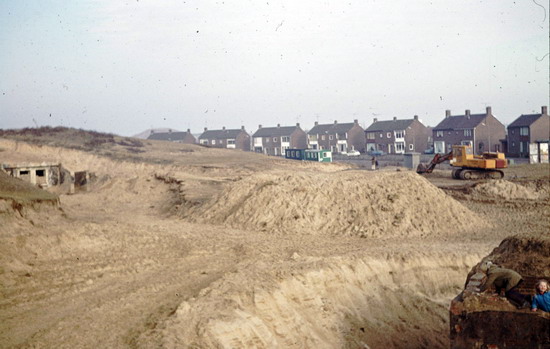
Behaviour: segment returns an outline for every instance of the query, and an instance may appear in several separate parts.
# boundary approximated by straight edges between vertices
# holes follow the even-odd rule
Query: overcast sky
[[[507,125],[521,114],[540,112],[541,105],[549,105],[549,24],[548,1],[542,0],[460,0],[352,0],[346,1],[280,0],[255,1],[161,0],[118,1],[114,0],[0,0],[0,129],[42,126],[66,126],[130,136],[152,128],[170,128],[200,133],[203,129],[240,128],[243,124],[249,133],[256,131],[258,124],[268,126],[301,124],[303,129],[310,129],[314,123],[351,122],[356,119],[367,128],[374,119],[411,118],[416,114],[427,125],[436,126],[449,108],[454,114],[464,114],[465,108],[480,114],[490,105],[495,116]]]

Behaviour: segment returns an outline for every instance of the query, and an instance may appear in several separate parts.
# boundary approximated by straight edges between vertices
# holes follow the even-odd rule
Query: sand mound
[[[486,259],[490,260],[497,264],[513,269],[524,275],[529,275],[550,276],[550,235],[538,233],[524,233],[511,236],[503,240],[501,244],[496,248],[492,252]]]
[[[275,173],[259,174],[231,184],[219,195],[200,207],[186,212],[185,216],[193,221],[207,223],[226,224],[232,227],[270,232],[323,234],[338,235],[342,234],[362,237],[379,236],[406,236],[443,235],[442,231],[461,231],[487,226],[478,216],[415,173],[404,172],[388,173],[374,173],[362,171],[344,171],[336,173],[297,172],[290,174]]]
[[[472,190],[472,194],[479,197],[485,197],[498,198],[508,200],[520,199],[535,200],[540,198],[540,194],[531,189],[521,185],[504,180],[499,180],[495,181],[491,181],[475,186]]]

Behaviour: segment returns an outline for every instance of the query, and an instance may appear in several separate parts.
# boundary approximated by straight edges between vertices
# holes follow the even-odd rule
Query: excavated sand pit
[[[349,257],[337,257],[326,260],[294,256],[295,265],[289,269],[288,265],[248,265],[244,271],[228,276],[200,293],[198,297],[182,303],[162,331],[164,348],[363,348],[390,348],[443,347],[447,345],[446,321],[449,297],[459,289],[465,272],[479,257],[442,254],[437,256],[417,254],[407,256]],[[246,278],[246,285],[241,283]]]

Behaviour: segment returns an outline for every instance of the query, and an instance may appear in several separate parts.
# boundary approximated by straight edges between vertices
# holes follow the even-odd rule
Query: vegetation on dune
[[[63,127],[51,127],[50,126],[35,128],[26,128],[14,130],[0,130],[0,137],[12,139],[40,145],[58,146],[87,151],[93,151],[118,145],[125,147],[129,147],[129,151],[136,153],[144,144],[140,140],[129,138],[125,138],[106,133]]]
[[[0,199],[10,199],[21,203],[25,203],[57,200],[59,196],[39,188],[20,179],[9,176],[6,172],[0,171]]]

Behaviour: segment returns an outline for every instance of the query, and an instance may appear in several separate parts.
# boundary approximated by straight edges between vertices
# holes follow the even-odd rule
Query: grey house
[[[152,140],[157,140],[177,142],[181,143],[192,144],[196,143],[196,139],[191,132],[189,128],[186,132],[174,132],[170,130],[167,132],[157,132],[151,131],[151,133],[147,139]]]
[[[486,152],[503,151],[501,144],[501,140],[505,139],[505,128],[503,124],[493,116],[491,107],[487,107],[485,113],[481,114],[471,114],[469,109],[462,115],[451,115],[451,110],[446,110],[445,118],[432,130],[433,135],[434,149],[436,153],[446,153],[451,151],[453,145],[468,145],[472,146],[475,154],[479,154]]]
[[[308,147],[311,149],[322,149],[329,150],[335,153],[342,153],[354,150],[361,152],[365,152],[365,136],[364,129],[359,125],[357,119],[352,123],[346,123],[340,124],[336,121],[332,124],[319,124],[315,121],[315,126],[307,133],[308,137]]]
[[[250,151],[250,135],[245,130],[244,125],[239,129],[227,129],[224,127],[220,130],[209,130],[205,127],[203,133],[199,137],[199,144],[212,147],[220,148],[237,149],[245,151]]]
[[[281,126],[278,123],[277,127],[262,127],[262,125],[258,125],[258,130],[252,135],[253,141],[253,150],[259,153],[263,153],[267,155],[284,156],[286,148],[294,148],[303,149],[307,148],[307,135],[301,128],[299,122],[294,126]]]
[[[547,106],[542,106],[540,114],[529,114],[520,116],[508,126],[507,151],[509,157],[527,157],[529,154],[529,144],[532,143],[544,141],[548,141],[550,137],[550,116],[548,115]]]
[[[366,138],[366,146],[367,152],[376,150],[391,154],[402,154],[406,152],[422,152],[427,149],[429,140],[431,136],[430,129],[420,122],[416,114],[412,119],[398,119],[395,117],[391,120],[379,121],[375,117],[372,124],[365,130]]]

